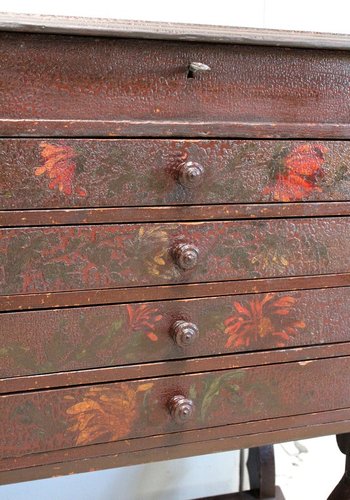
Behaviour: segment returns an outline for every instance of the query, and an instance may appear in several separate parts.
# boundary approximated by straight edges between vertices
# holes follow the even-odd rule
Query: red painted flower
[[[156,323],[162,319],[162,315],[158,314],[158,310],[150,305],[148,304],[143,304],[139,305],[126,305],[129,317],[129,325],[133,331],[138,331],[143,330],[148,338],[152,341],[157,341],[158,337],[155,332],[155,327]]]
[[[234,314],[225,320],[225,332],[228,336],[226,344],[227,348],[232,346],[237,347],[248,346],[253,342],[255,346],[263,339],[270,336],[276,337],[276,346],[282,347],[289,338],[299,333],[299,330],[305,328],[305,322],[288,318],[296,301],[294,297],[290,296],[276,297],[274,293],[268,293],[261,299],[255,297],[249,301],[247,306],[235,301],[233,304],[234,308]]]
[[[293,149],[289,155],[285,158],[284,162],[290,173],[293,173],[310,177],[315,176],[319,171],[325,160],[325,155],[328,151],[328,148],[321,144],[304,144]]]
[[[321,192],[322,190],[318,184],[319,180],[323,177],[324,173],[322,167],[325,160],[325,155],[328,149],[321,144],[304,144],[295,148],[284,158],[283,163],[284,168],[282,173],[278,173],[276,177],[275,183],[272,189],[273,193],[273,200],[278,201],[286,202],[293,201],[299,201],[305,199],[313,192]]]
[[[76,157],[76,153],[73,148],[69,146],[55,145],[45,143],[41,143],[41,155],[44,161],[44,164],[35,170],[35,175],[38,176],[46,174],[50,180],[49,187],[52,190],[57,188],[66,195],[76,194],[81,197],[85,197],[87,193],[84,189],[77,187],[73,190],[73,183],[76,166],[74,159]]]

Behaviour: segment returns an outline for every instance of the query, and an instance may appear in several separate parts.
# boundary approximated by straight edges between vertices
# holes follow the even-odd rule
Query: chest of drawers
[[[1,83],[0,104],[0,290],[0,426],[0,483],[11,482],[267,444],[304,437],[337,434],[342,451],[347,454],[350,428],[350,337],[348,328],[350,297],[350,92],[350,40],[345,36],[272,32],[210,27],[69,19],[2,16],[0,38]],[[346,477],[331,498],[345,498]]]

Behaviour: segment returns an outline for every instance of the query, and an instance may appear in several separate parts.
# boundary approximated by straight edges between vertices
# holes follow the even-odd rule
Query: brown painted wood
[[[240,448],[350,430],[349,373],[350,344],[346,330],[349,277],[349,233],[348,143],[322,139],[349,139],[349,52],[327,48],[350,49],[349,37],[143,23],[43,18],[0,16],[2,76],[0,103],[0,156],[2,160],[0,219],[3,248],[0,259],[0,305],[4,344],[0,346],[1,439],[0,483]],[[188,75],[189,64],[196,61],[209,65],[212,71]],[[169,333],[187,350],[175,352]],[[202,181],[189,189],[193,172]],[[287,141],[256,141],[270,137]]]
[[[280,30],[194,24],[132,20],[121,20],[65,16],[40,15],[16,13],[0,13],[0,30],[6,31],[25,32],[91,35],[131,38],[168,39],[231,43],[236,44],[271,45],[293,47],[322,48],[346,50],[350,48],[350,35],[343,34],[307,32]]]
[[[337,421],[333,419],[331,423],[327,422],[317,423],[321,415],[324,420],[324,412],[322,414],[314,414],[309,421],[307,414],[302,416],[302,425],[298,427],[288,427],[271,431],[271,421],[268,421],[270,428],[262,432],[256,431],[252,434],[230,437],[218,438],[208,441],[203,436],[201,440],[195,443],[172,444],[167,446],[161,445],[155,448],[149,445],[146,449],[113,454],[93,453],[93,457],[69,459],[71,451],[61,454],[61,459],[53,463],[48,461],[46,456],[43,464],[34,465],[40,454],[30,456],[31,463],[24,468],[20,468],[26,456],[16,460],[16,468],[0,472],[0,484],[4,484],[50,477],[56,477],[64,475],[105,469],[145,463],[155,461],[181,458],[189,456],[220,452],[266,444],[270,442],[280,442],[326,435],[338,432],[346,432],[350,427],[350,419]],[[215,428],[215,433],[223,428]],[[127,442],[132,444],[134,440]],[[156,438],[147,438],[154,440]],[[210,432],[210,429],[205,431]]]
[[[22,294],[6,296],[0,296],[0,311],[7,311],[65,307],[75,307],[85,305],[92,305],[122,303],[127,301],[134,302],[145,300],[165,300],[187,298],[205,297],[246,293],[257,293],[271,291],[277,291],[322,288],[345,286],[350,285],[350,273],[343,274],[265,279],[228,281],[224,282],[204,283],[150,287],[142,287],[70,292],[40,294]]]
[[[215,443],[222,442],[235,439],[240,444],[245,440],[241,447],[248,448],[255,446],[253,437],[258,436],[257,445],[266,444],[270,441],[258,439],[263,435],[267,440],[270,433],[284,433],[285,441],[305,437],[314,437],[314,427],[330,429],[330,425],[334,426],[330,432],[343,432],[349,424],[349,409],[343,409],[333,411],[300,415],[243,423],[190,431],[175,432],[170,434],[99,444],[76,447],[66,450],[52,451],[45,453],[39,453],[1,460],[1,471],[8,471],[67,461],[85,460],[100,456],[121,455],[127,453],[150,450],[159,450],[176,446],[179,442],[192,445],[194,449],[198,450],[200,442],[206,442],[205,447],[209,450],[205,453],[211,453],[216,450]],[[321,432],[320,435],[328,434]],[[299,431],[300,435],[296,436]]]
[[[247,219],[264,218],[288,218],[317,216],[321,217],[328,216],[350,216],[350,202],[322,202],[300,203],[296,202],[281,204],[274,203],[268,204],[261,203],[253,205],[246,204],[218,205],[196,205],[152,207],[110,208],[88,209],[14,210],[0,210],[0,227],[11,227],[53,225],[89,224],[135,222],[186,221]]]
[[[124,365],[112,367],[80,370],[76,371],[60,372],[22,377],[0,378],[0,394],[59,387],[65,387],[96,383],[119,381],[134,379],[141,379],[145,377],[155,377],[173,375],[182,375],[188,373],[195,373],[206,371],[245,367],[295,361],[303,361],[348,355],[350,351],[350,343],[338,343],[298,348],[279,349],[268,351],[245,353],[221,356],[206,357],[167,361],[159,361],[152,363],[132,365]]]
[[[291,123],[285,122],[277,124],[270,122],[249,122],[243,123],[235,121],[203,121],[196,120],[192,121],[148,120],[146,131],[144,121],[128,120],[119,121],[109,120],[60,120],[38,119],[0,119],[0,129],[2,137],[44,137],[48,136],[57,138],[66,136],[83,138],[106,137],[151,137],[155,138],[172,137],[191,138],[196,137],[211,138],[219,138],[276,139],[308,139],[316,137],[320,139],[338,139],[346,140],[350,138],[350,128],[349,124],[329,123],[311,123],[295,122]]]
[[[145,437],[159,434],[259,420],[340,409],[349,406],[350,402],[347,388],[350,382],[349,357],[288,363],[197,374],[126,382],[0,396],[0,419],[2,431],[0,438],[1,458],[8,458],[30,454],[139,437]],[[193,415],[183,413],[184,406],[175,415],[170,410],[169,404],[173,397],[180,396],[188,399],[195,409]],[[341,378],[342,384],[335,383]]]
[[[273,141],[165,140],[92,140],[72,139],[58,140],[50,139],[40,140],[2,139],[0,143],[0,159],[2,166],[0,182],[0,206],[4,209],[16,210],[79,207],[118,207],[139,206],[141,201],[144,206],[175,205],[242,204],[252,203],[349,200],[350,196],[349,169],[350,146],[347,141]],[[239,213],[239,207],[229,207],[227,211],[222,206],[221,210],[225,218],[235,210]],[[192,183],[197,177],[186,177],[191,171],[202,174],[197,184]],[[260,208],[246,208],[248,215],[250,210],[257,212]],[[285,211],[282,206],[278,211],[283,217]],[[266,216],[266,206],[259,211]],[[21,222],[27,222],[25,213]],[[182,214],[192,216],[183,209]],[[178,215],[174,208],[171,213]],[[97,217],[101,217],[101,212],[97,212]]]
[[[106,306],[47,310],[41,311],[8,313],[1,316],[2,334],[0,356],[0,378],[15,377],[121,365],[140,364],[165,360],[189,358],[290,347],[297,347],[350,341],[347,315],[350,308],[350,287],[329,289],[231,296],[174,301],[148,302]]]
[[[206,138],[210,137],[217,138],[278,139],[288,138],[301,139],[308,139],[316,137],[320,139],[331,139],[348,140],[350,136],[350,128],[349,124],[320,123],[314,124],[300,122],[286,123],[288,122],[279,123],[277,128],[275,123],[267,122],[251,122],[243,123],[235,121],[190,121],[148,120],[145,132],[145,121],[127,120],[120,122],[109,120],[67,120],[29,119],[0,119],[0,129],[3,137],[43,137],[49,136],[57,138],[66,136],[83,138],[106,137],[156,137]]]
[[[113,288],[121,286],[125,287],[247,279],[340,273],[348,272],[350,263],[348,217],[329,218],[279,219],[252,221],[117,225],[63,226],[32,228],[0,229],[2,277],[0,293],[3,295]],[[192,245],[196,250],[196,264],[190,269],[183,269],[176,249],[183,244],[190,246],[182,249],[186,260],[191,254]]]
[[[273,444],[260,447],[250,448],[248,453],[247,466],[249,479],[250,491],[246,493],[251,494],[251,498],[268,499],[276,499],[277,496],[283,499],[285,498],[280,496],[281,490],[276,491],[275,476],[275,461]]]
[[[91,135],[196,135],[200,134],[234,136],[245,134],[258,135],[278,137],[288,133],[290,137],[312,136],[349,137],[349,120],[347,110],[350,55],[345,51],[310,50],[293,48],[253,46],[127,39],[77,37],[2,32],[0,36],[3,83],[0,104],[0,135]],[[187,69],[191,61],[203,62],[211,67],[211,71],[194,78],[187,78]],[[87,68],[86,60],[92,61]]]

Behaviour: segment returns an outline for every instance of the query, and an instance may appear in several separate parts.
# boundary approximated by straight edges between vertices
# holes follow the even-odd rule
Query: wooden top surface
[[[23,14],[0,13],[0,31],[9,31],[79,35],[88,35],[118,37],[177,40],[222,43],[295,47],[350,50],[350,35],[263,29],[207,25],[141,21],[104,19]]]

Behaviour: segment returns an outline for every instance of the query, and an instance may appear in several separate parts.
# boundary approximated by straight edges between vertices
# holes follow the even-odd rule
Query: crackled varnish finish
[[[345,141],[273,141],[239,140],[235,141],[215,140],[80,140],[49,140],[20,140],[2,139],[0,143],[0,159],[2,167],[2,175],[0,181],[0,205],[2,209],[30,209],[41,208],[138,206],[222,203],[243,203],[345,200],[349,198],[350,190],[349,143]],[[181,182],[180,173],[189,161],[203,167],[201,182],[191,187]]]
[[[162,224],[106,225],[31,228],[1,229],[0,253],[1,291],[3,295],[10,294],[103,288],[122,286],[154,285],[168,283],[184,283],[285,276],[325,274],[347,272],[350,264],[349,218],[319,218],[315,219],[303,219]],[[179,245],[188,243],[197,247],[199,255],[197,265],[186,271],[179,267],[174,251]]]
[[[223,371],[146,380],[10,395],[0,397],[0,422],[2,430],[0,437],[1,458],[20,456],[29,453],[36,453],[124,439],[168,433],[178,430],[195,429],[312,412],[317,412],[349,406],[350,400],[348,388],[350,383],[349,357],[338,358]],[[194,417],[181,425],[172,421],[168,406],[170,399],[178,393],[192,399],[195,408]],[[337,383],[341,377],[343,384]]]
[[[206,130],[204,125],[221,123],[221,134],[232,137],[229,124],[269,123],[277,135],[276,124],[297,124],[302,128],[303,124],[348,124],[350,57],[348,52],[234,45],[89,37],[2,33],[0,39],[0,59],[2,63],[2,90],[0,100],[1,117],[28,121],[26,129],[28,135],[47,135],[48,128],[52,134],[67,134],[72,126],[75,133],[87,135],[110,126],[106,121],[112,122],[110,134],[149,134],[153,124],[159,124],[164,135],[172,135],[176,129],[180,134],[190,135],[194,124],[199,134]],[[211,71],[196,78],[188,78],[188,66],[191,61],[203,61],[211,67]],[[20,129],[26,124],[4,122],[0,129],[4,135]],[[172,121],[177,125],[177,129],[172,127]],[[101,124],[93,123],[97,118]]]
[[[350,305],[350,287],[331,289],[245,295],[200,299],[125,304],[121,305],[31,312],[7,313],[2,320],[2,341],[0,351],[0,377],[20,376],[80,369],[156,361],[166,359],[187,358],[286,347],[303,346],[347,341],[349,337],[347,315]],[[174,337],[173,326],[179,321],[194,323],[200,331],[191,345],[178,346]]]
[[[271,39],[220,27],[215,39],[211,34],[214,28],[184,27],[177,40],[178,28],[156,26],[153,36],[147,23],[125,32],[125,24],[100,22],[102,31],[76,19],[57,27],[58,33],[17,33],[12,30],[46,30],[42,17],[34,28],[15,19],[5,26],[0,13],[1,92],[0,99],[0,290],[3,312],[0,317],[0,483],[235,449],[350,430],[350,336],[348,327],[350,300],[350,155],[350,39],[336,38],[328,49],[322,34],[316,36],[323,48],[315,48],[314,39],[304,34],[297,49],[297,35],[270,34]],[[194,61],[208,66],[208,72],[188,72]],[[332,498],[345,500],[343,480]],[[345,438],[338,440],[346,454],[348,449]]]

